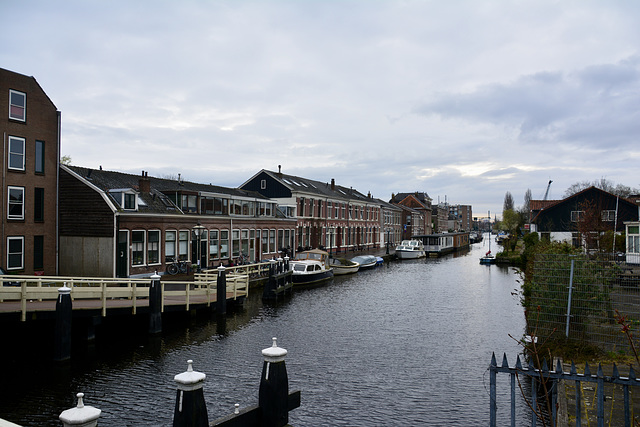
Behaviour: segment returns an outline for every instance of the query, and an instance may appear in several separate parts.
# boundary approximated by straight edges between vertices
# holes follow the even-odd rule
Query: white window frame
[[[601,217],[603,222],[611,222],[615,221],[615,217],[616,211],[614,210],[603,210],[601,213]]]
[[[25,171],[25,159],[26,139],[21,137],[13,136],[8,136],[8,154],[7,158],[8,162],[7,166],[9,170]],[[12,143],[17,143],[21,144],[22,152],[20,153],[14,153],[11,151],[12,147]],[[12,165],[12,155],[21,156],[22,162],[21,160],[21,165],[18,166]]]
[[[190,243],[190,234],[191,234],[189,230],[180,230],[178,233],[178,241],[177,239],[178,245],[177,244],[178,252],[178,259],[181,260],[186,261],[190,260],[190,253],[189,249]],[[183,238],[186,237],[186,239]]]
[[[160,230],[154,229],[156,230],[148,230],[146,234],[146,240],[147,244],[146,253],[148,265],[154,265],[161,264],[160,240]],[[157,262],[151,262],[150,254],[153,252],[157,252]],[[150,241],[150,235],[153,234],[157,235],[157,241],[153,242]],[[152,249],[151,243],[156,243],[155,244],[155,249]]]
[[[131,230],[131,267],[137,267],[146,265],[146,234],[145,230]],[[135,263],[134,260],[133,251],[142,253],[142,258],[141,262]],[[134,242],[134,234],[142,232],[142,242]],[[141,248],[134,248],[134,243],[135,245],[142,244]]]
[[[262,179],[260,183],[260,188],[263,190],[265,190],[267,185],[266,183],[266,179]]]
[[[24,236],[7,236],[7,270],[20,270],[24,269]],[[10,241],[20,241],[21,249],[19,253],[10,251]],[[20,254],[20,266],[11,266],[10,261],[10,256]]]
[[[23,187],[12,186],[8,186],[7,201],[8,205],[7,206],[7,219],[12,220],[24,220],[25,208],[25,188]],[[21,192],[21,201],[20,205],[21,207],[21,211],[20,215],[11,215],[11,208],[12,204],[11,197],[11,190],[17,190]],[[15,202],[13,205],[17,205]]]
[[[26,121],[26,107],[27,99],[26,93],[9,89],[9,119],[24,122]],[[12,95],[23,96],[24,105],[20,106],[17,104],[12,104]],[[21,117],[12,115],[12,105],[22,109],[22,113]]]
[[[579,222],[582,218],[584,214],[584,211],[578,210],[580,211],[571,211],[571,222]]]
[[[169,262],[167,258],[177,259],[177,241],[178,237],[177,230],[165,230],[165,262]],[[172,239],[167,238],[170,234],[174,238]],[[171,252],[170,250],[171,247]]]

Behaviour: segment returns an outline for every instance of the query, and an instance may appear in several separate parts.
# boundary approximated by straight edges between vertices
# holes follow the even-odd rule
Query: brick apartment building
[[[57,209],[58,173],[60,138],[60,113],[38,83],[35,78],[0,68],[0,126],[3,138],[2,203],[2,225],[0,229],[0,265],[9,273],[56,275],[57,271]]]

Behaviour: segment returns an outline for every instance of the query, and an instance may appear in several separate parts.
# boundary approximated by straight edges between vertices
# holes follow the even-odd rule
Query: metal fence
[[[531,412],[531,426],[541,425],[560,426],[625,426],[638,425],[639,402],[632,396],[638,392],[640,384],[632,367],[628,367],[628,375],[621,374],[615,364],[611,368],[612,372],[606,372],[599,364],[594,375],[586,363],[581,373],[572,362],[567,371],[558,359],[555,365],[555,369],[548,367],[545,361],[540,369],[534,368],[533,364],[523,365],[518,356],[515,366],[509,366],[506,355],[503,356],[502,365],[498,364],[494,353],[489,367],[490,375],[490,427],[498,426],[497,408],[499,404],[497,397],[497,373],[510,373],[510,425],[516,427],[516,395],[523,393]],[[507,425],[506,420],[501,420],[500,425]]]
[[[524,290],[530,331],[537,327],[535,335],[542,338],[562,336],[588,344],[607,352],[612,352],[630,353],[629,342],[616,320],[616,311],[634,321],[640,321],[640,266],[628,264],[614,257],[603,255],[594,256],[584,255],[545,254],[536,256],[530,280]]]

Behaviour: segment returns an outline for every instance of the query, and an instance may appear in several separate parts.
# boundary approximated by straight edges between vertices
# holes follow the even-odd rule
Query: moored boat
[[[421,241],[417,240],[403,240],[395,249],[396,256],[400,259],[414,259],[424,257],[426,256],[425,248]]]
[[[330,280],[335,275],[328,262],[330,256],[327,252],[317,249],[297,253],[294,260],[290,261],[292,272],[292,284],[297,285],[318,284]]]
[[[360,270],[365,269],[371,268],[376,266],[378,262],[376,256],[370,255],[360,255],[353,258],[351,258],[351,262],[356,262],[360,264]]]
[[[357,272],[360,268],[360,264],[356,262],[353,262],[345,258],[330,258],[330,265],[333,270],[334,275],[339,275],[352,274]]]

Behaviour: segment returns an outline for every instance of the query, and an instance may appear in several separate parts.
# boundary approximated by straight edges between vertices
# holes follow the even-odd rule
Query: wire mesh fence
[[[530,327],[537,327],[537,337],[564,336],[571,340],[578,340],[607,352],[611,351],[626,353],[630,351],[628,340],[616,320],[616,310],[621,314],[636,322],[640,321],[640,266],[627,263],[613,256],[607,255],[587,255],[541,254],[536,256],[532,274],[530,278],[527,302]],[[534,311],[538,312],[539,318],[532,318]]]

